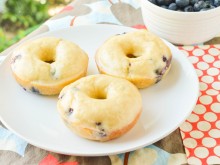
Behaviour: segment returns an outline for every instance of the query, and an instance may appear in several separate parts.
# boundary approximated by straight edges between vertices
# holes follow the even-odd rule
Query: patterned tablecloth
[[[178,48],[189,58],[195,68],[199,78],[200,84],[200,95],[197,104],[192,113],[182,125],[178,129],[168,136],[152,145],[133,151],[116,155],[97,157],[87,157],[71,156],[49,152],[31,145],[11,132],[2,124],[0,126],[0,164],[8,165],[19,164],[36,165],[34,164],[45,165],[86,165],[90,164],[99,165],[105,165],[109,164],[118,165],[126,164],[131,165],[139,165],[146,164],[159,165],[198,164],[220,164],[220,45],[211,44],[217,40],[212,40],[207,43],[213,45],[189,46],[182,46]],[[71,26],[106,23],[111,24],[123,25],[138,28],[145,28],[141,15],[140,5],[138,0],[81,0],[74,2],[67,6],[57,15],[46,22],[38,29],[25,38],[19,43],[11,47],[1,54],[0,61],[4,60],[4,56],[8,54],[15,47],[27,39],[39,34]]]

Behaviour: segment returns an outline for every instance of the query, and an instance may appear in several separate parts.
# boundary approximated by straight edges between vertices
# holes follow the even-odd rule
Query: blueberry
[[[210,0],[206,0],[205,3],[207,5],[212,5],[212,2]]]
[[[213,6],[211,1],[205,1],[203,7],[200,11],[204,11],[209,10],[215,8],[215,6]]]
[[[187,12],[193,12],[194,11],[193,6],[188,6],[184,8],[184,11]]]
[[[204,8],[210,9],[212,6],[211,2],[209,1],[205,1],[203,7]]]
[[[210,4],[213,5],[214,5],[214,0],[209,0]]]
[[[164,0],[165,2],[163,3],[167,6],[168,6],[175,1],[173,0]]]
[[[215,8],[215,6],[211,5],[209,9],[211,9]]]
[[[163,8],[176,11],[193,12],[204,11],[212,9],[216,7],[220,6],[220,0],[148,0],[151,2]]]
[[[176,3],[171,3],[168,7],[169,10],[172,10],[176,11],[177,10],[177,6]]]
[[[155,84],[156,83],[157,83],[161,80],[163,75],[162,74],[162,73],[161,69],[157,69],[155,72],[157,75]]]
[[[183,8],[189,5],[189,0],[175,0],[177,6],[181,8]]]
[[[156,5],[157,5],[157,4],[156,0],[149,0],[150,2]]]
[[[215,7],[211,5],[207,7],[201,9],[200,11],[205,11],[215,8]]]
[[[189,0],[190,4],[193,5],[199,1],[200,0]]]
[[[220,0],[214,0],[214,6],[218,7],[219,5],[220,7]]]
[[[158,76],[161,75],[161,71],[158,69],[156,70],[155,71],[155,72]]]
[[[159,6],[165,5],[165,1],[163,0],[156,0],[156,4]]]
[[[171,3],[175,1],[173,0],[156,0],[156,4],[160,6],[166,5],[167,6],[171,4]]]
[[[167,59],[164,55],[162,58],[164,63],[165,61],[166,63]]]
[[[37,88],[33,87],[32,86],[30,90],[34,93],[39,94],[40,94],[39,90]]]
[[[99,131],[98,133],[100,137],[104,137],[108,135],[106,134],[104,129],[101,129],[100,133]]]
[[[69,108],[68,113],[68,115],[71,115],[73,112],[74,111],[73,108]]]
[[[209,8],[203,8],[199,11],[205,11],[209,10]]]
[[[159,69],[155,70],[155,72],[157,75],[159,77],[163,75],[164,75],[164,74],[169,67],[171,62],[171,58],[167,60],[166,58],[166,61],[163,61],[167,63],[166,64],[164,68]]]
[[[194,11],[199,11],[204,8],[205,4],[205,2],[204,1],[200,1],[196,3],[195,2],[193,9],[194,7]]]
[[[165,9],[168,9],[168,6],[165,5],[161,5],[163,6],[159,6]]]

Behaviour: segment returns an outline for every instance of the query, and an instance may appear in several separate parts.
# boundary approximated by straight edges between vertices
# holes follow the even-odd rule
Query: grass
[[[16,34],[16,35],[12,33],[8,32],[7,33],[4,29],[0,28],[0,52],[4,51],[6,49],[12,45],[17,42],[24,37],[39,27],[39,25],[35,25],[37,26],[34,26],[25,30],[19,30]]]

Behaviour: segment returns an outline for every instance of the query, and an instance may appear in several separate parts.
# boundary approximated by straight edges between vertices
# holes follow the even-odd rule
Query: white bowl
[[[147,0],[141,0],[141,7],[143,19],[146,27],[150,31],[174,44],[187,45],[197,44],[202,43],[211,39],[220,33],[220,7],[215,8],[210,10],[198,12],[183,12],[168,10],[153,4]]]

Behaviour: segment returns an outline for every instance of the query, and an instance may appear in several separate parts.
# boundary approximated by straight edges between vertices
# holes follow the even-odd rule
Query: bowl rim
[[[212,14],[218,11],[220,12],[220,6],[217,7],[209,10],[197,12],[183,12],[171,10],[163,8],[152,3],[148,0],[141,0],[141,8],[143,8],[143,5],[149,5],[156,10],[161,10],[162,12],[166,12],[170,14],[176,14],[180,16],[193,16],[191,15],[195,16],[195,14],[197,15]]]

